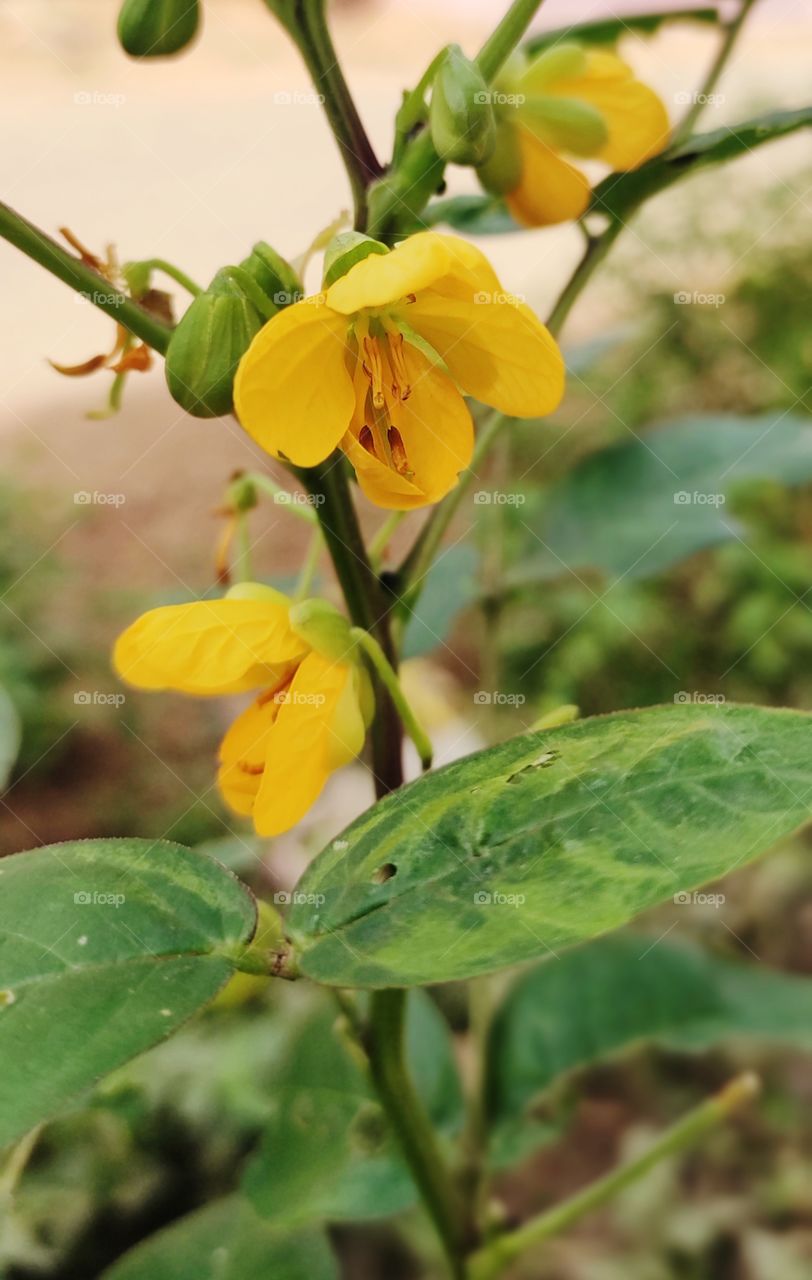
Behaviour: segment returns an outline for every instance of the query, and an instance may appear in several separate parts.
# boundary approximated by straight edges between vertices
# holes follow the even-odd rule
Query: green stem
[[[543,0],[513,0],[512,4],[498,25],[482,47],[476,59],[477,64],[486,81],[492,81],[522,39],[541,4]]]
[[[444,536],[460,506],[478,475],[478,470],[497,436],[509,419],[502,413],[494,411],[479,430],[470,465],[461,475],[457,485],[445,499],[435,508],[422,529],[399,571],[400,593],[413,608]]]
[[[466,1243],[464,1207],[456,1192],[451,1174],[439,1145],[432,1125],[415,1091],[405,1065],[405,1022],[406,992],[398,989],[374,991],[371,998],[370,1028],[365,1041],[373,1082],[402,1148],[425,1204],[443,1244],[451,1274],[457,1280],[465,1278],[464,1254]]]
[[[693,1145],[759,1093],[760,1086],[757,1076],[746,1072],[732,1081],[718,1094],[700,1105],[663,1133],[644,1153],[614,1170],[565,1202],[538,1216],[519,1228],[498,1238],[472,1255],[469,1261],[468,1280],[492,1280],[522,1253],[562,1232],[588,1213],[601,1206],[645,1174],[662,1160]]]
[[[163,323],[133,300],[124,295],[97,272],[5,204],[0,203],[0,235],[111,317],[139,339],[163,355],[166,351],[172,332],[171,328]]]
[[[339,148],[352,190],[356,230],[365,230],[367,215],[366,193],[369,184],[381,174],[381,167],[375,155],[342,72],[326,20],[324,0],[266,0],[266,4],[282,23],[299,49],[315,87],[322,97],[322,105]]]
[[[368,658],[375,672],[388,691],[397,709],[401,722],[416,748],[424,771],[431,768],[433,751],[431,743],[418,721],[405,696],[397,676],[377,640],[362,628],[353,627],[350,634]]]
[[[323,548],[323,541],[320,529],[316,527],[313,531],[305,560],[299,575],[294,595],[295,600],[301,600],[307,597],[311,592],[312,585]]]
[[[343,459],[333,456],[314,468],[299,470],[298,474],[309,491],[318,498],[317,517],[353,623],[374,636],[390,663],[394,665],[395,657],[391,638],[389,616],[391,603],[370,563],[345,475]],[[402,781],[401,723],[395,706],[384,683],[376,676],[373,680],[377,711],[371,729],[372,762],[376,793],[379,797],[400,786]]]
[[[408,513],[404,511],[397,510],[390,513],[370,541],[368,547],[368,553],[373,566],[378,567],[387,549],[392,536]]]
[[[312,526],[317,524],[318,518],[313,507],[295,500],[295,495],[278,484],[269,477],[262,473],[249,472],[244,474],[242,479],[260,491],[271,497],[275,504],[292,515]]]
[[[716,56],[692,104],[677,127],[672,140],[673,144],[684,142],[692,133],[695,125],[707,103],[708,98],[719,81],[737,41],[742,27],[755,0],[741,0],[740,8],[734,18],[724,28],[725,34]]]
[[[159,258],[152,258],[137,264],[148,269],[159,271],[171,278],[193,296],[199,296],[204,290],[197,284],[181,269],[166,260]]]
[[[558,335],[575,302],[597,268],[605,259],[625,225],[618,221],[613,221],[600,236],[588,237],[586,249],[575,270],[559,296],[546,322],[548,328],[554,336]]]

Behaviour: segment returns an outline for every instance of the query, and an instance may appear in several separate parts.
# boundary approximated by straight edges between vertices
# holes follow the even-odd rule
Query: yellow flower
[[[579,218],[589,205],[590,183],[581,170],[562,158],[561,152],[606,163],[615,170],[632,170],[662,150],[669,139],[669,123],[665,107],[653,90],[635,78],[631,68],[613,52],[567,43],[548,48],[532,61],[511,64],[496,91],[495,102],[499,123],[496,155],[478,171],[485,188],[504,195],[510,211],[519,222],[534,227]]]
[[[170,689],[198,696],[225,695],[261,691],[228,729],[220,749],[218,784],[226,803],[238,813],[251,816],[258,835],[276,835],[293,827],[318,797],[330,773],[353,759],[361,751],[372,710],[370,682],[365,671],[349,653],[336,659],[336,644],[320,644],[297,633],[289,599],[270,588],[245,583],[222,599],[153,609],[136,620],[117,640],[113,661],[118,674],[130,684],[151,690]]]
[[[528,417],[551,413],[563,395],[564,365],[554,340],[529,307],[504,292],[488,261],[474,246],[454,237],[425,232],[411,236],[390,252],[370,253],[322,292],[282,310],[257,334],[239,366],[234,388],[236,413],[245,430],[267,451],[298,466],[315,466],[340,445],[352,463],[363,491],[380,506],[405,510],[438,501],[453,487],[472,456],[472,420],[460,390],[509,415]]]

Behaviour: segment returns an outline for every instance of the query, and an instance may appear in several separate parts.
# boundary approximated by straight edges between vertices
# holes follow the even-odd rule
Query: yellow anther
[[[372,398],[374,406],[379,409],[383,407],[385,403],[383,387],[383,364],[377,338],[366,336],[363,341],[364,349],[369,363],[364,365],[364,370],[370,379],[372,390]]]

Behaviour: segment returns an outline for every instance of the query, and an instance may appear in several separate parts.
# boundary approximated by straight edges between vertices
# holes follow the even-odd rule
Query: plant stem
[[[66,250],[50,237],[5,204],[0,203],[0,235],[111,317],[139,339],[163,355],[166,351],[172,332],[170,328],[133,300],[125,296],[94,269]]]
[[[321,531],[317,526],[313,531],[305,560],[298,578],[295,591],[295,599],[302,600],[310,593],[320,557],[323,549],[323,540]]]
[[[202,288],[191,279],[184,271],[173,264],[161,258],[152,258],[137,264],[151,270],[157,270],[170,277],[194,297],[199,295],[203,292]]]
[[[384,556],[392,536],[408,513],[404,511],[397,510],[390,513],[370,540],[368,547],[368,553],[373,566],[377,567]]]
[[[513,0],[512,4],[498,25],[482,47],[476,59],[478,67],[486,81],[492,81],[520,42],[541,4],[543,0]]]
[[[299,49],[316,89],[322,97],[322,105],[339,148],[352,190],[356,229],[364,231],[367,217],[366,191],[369,185],[382,172],[342,72],[326,20],[324,0],[265,0],[268,6],[284,26]]]
[[[644,1175],[664,1158],[678,1153],[693,1145],[742,1106],[752,1100],[759,1093],[760,1083],[754,1073],[745,1073],[733,1080],[715,1096],[701,1104],[668,1129],[641,1155],[617,1168],[568,1200],[535,1218],[516,1230],[502,1236],[473,1254],[469,1261],[468,1280],[490,1280],[498,1275],[516,1258],[528,1249],[562,1232],[588,1213],[602,1205]]]
[[[693,102],[676,129],[672,140],[674,144],[685,141],[691,135],[694,126],[707,103],[708,98],[717,84],[726,66],[744,23],[755,0],[741,0],[740,8],[735,16],[724,28],[725,34],[716,56]]]
[[[457,1280],[463,1280],[465,1275],[464,1256],[466,1241],[463,1206],[440,1148],[432,1125],[415,1091],[405,1065],[405,1022],[406,992],[398,989],[374,991],[371,998],[370,1026],[366,1043],[373,1082],[402,1148],[429,1214],[443,1243],[451,1274]]]
[[[431,768],[432,760],[432,745],[419,723],[405,696],[397,676],[377,640],[362,628],[354,627],[350,633],[369,660],[375,672],[388,691],[397,709],[401,722],[416,748],[424,771]]]
[[[613,221],[601,235],[588,238],[586,248],[572,275],[559,296],[546,322],[548,328],[554,336],[558,335],[573,305],[597,268],[605,259],[624,226],[623,222]]]
[[[432,512],[399,570],[401,596],[407,599],[412,608],[422,589],[424,580],[432,566],[436,553],[447,530],[478,474],[478,470],[496,437],[509,419],[502,413],[494,411],[479,430],[470,465],[461,475],[457,485],[445,499]]]
[[[299,519],[312,526],[318,525],[318,518],[313,508],[292,500],[295,496],[274,481],[268,476],[262,473],[248,472],[243,475],[242,479],[270,497],[274,503]]]

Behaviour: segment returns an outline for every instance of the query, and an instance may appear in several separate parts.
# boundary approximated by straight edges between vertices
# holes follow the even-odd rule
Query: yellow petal
[[[172,689],[195,695],[229,694],[278,683],[289,665],[306,651],[289,627],[287,606],[269,601],[221,599],[155,609],[141,616],[117,640],[112,659],[117,673],[130,684],[149,689]]]
[[[595,106],[602,114],[608,129],[608,140],[597,156],[617,170],[633,169],[662,150],[669,140],[669,124],[667,112],[661,100],[653,90],[635,78],[631,68],[613,53],[597,50],[588,50],[586,71],[583,75],[559,79],[548,86],[548,93],[577,99]]]
[[[330,455],[348,426],[354,403],[352,384],[345,365],[347,325],[346,318],[327,307],[319,295],[299,302],[280,311],[257,334],[240,363],[234,385],[235,412],[242,426],[262,448],[299,466],[313,466]]]
[[[264,694],[242,712],[227,731],[220,748],[220,768],[218,774],[218,785],[225,801],[235,812],[248,816],[252,813],[264,769],[268,735],[280,705]]]
[[[353,267],[328,289],[326,296],[328,306],[344,315],[351,315],[365,308],[386,306],[410,294],[418,292],[446,273],[451,265],[446,241],[451,238],[432,232],[421,232],[406,239],[388,254],[371,254]]]
[[[328,768],[333,771],[346,765],[356,758],[363,749],[366,732],[366,726],[361,704],[362,700],[361,685],[366,673],[354,665],[349,668],[349,676],[337,701],[327,740],[327,760]]]
[[[293,827],[317,799],[332,769],[336,751],[343,760],[348,744],[347,724],[342,720],[339,732],[336,727],[336,716],[352,674],[352,668],[346,663],[331,662],[312,652],[301,663],[292,682],[285,702],[281,705],[268,737],[265,764],[253,812],[254,825],[259,835],[276,835]]]
[[[427,290],[408,310],[409,323],[442,357],[452,375],[467,394],[512,416],[531,417],[552,412],[562,399],[564,385],[564,363],[555,341],[529,307],[504,294],[483,293],[479,301],[468,301],[437,295]]]
[[[355,434],[351,431],[347,432],[340,445],[354,469],[360,487],[368,499],[377,506],[387,509],[402,510],[411,510],[427,505],[427,497],[419,488],[372,455],[360,444]]]
[[[542,226],[577,219],[586,211],[590,197],[590,186],[586,178],[580,171],[563,160],[558,154],[530,132],[528,128],[518,130],[522,162],[522,176],[519,186],[505,197],[508,207],[516,220],[528,226]]]

